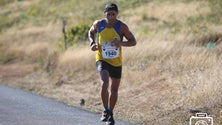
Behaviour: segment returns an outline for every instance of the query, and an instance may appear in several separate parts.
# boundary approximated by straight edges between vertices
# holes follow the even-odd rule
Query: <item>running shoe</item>
[[[100,117],[101,122],[107,122],[110,116],[110,113],[107,111],[103,111],[102,114],[101,119]]]
[[[114,125],[115,123],[115,121],[113,117],[113,113],[109,113],[108,119],[106,123],[108,125]]]

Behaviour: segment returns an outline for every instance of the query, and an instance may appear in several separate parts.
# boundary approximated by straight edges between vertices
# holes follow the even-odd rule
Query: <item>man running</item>
[[[110,125],[114,125],[115,123],[113,116],[113,110],[116,104],[118,96],[118,89],[120,84],[122,71],[122,46],[130,47],[131,46],[135,46],[137,42],[134,36],[126,24],[121,21],[117,19],[118,13],[118,8],[116,4],[112,3],[109,3],[105,5],[104,13],[105,17],[104,19],[96,20],[91,27],[88,33],[88,35],[90,43],[90,47],[92,51],[96,51],[96,65],[102,81],[101,88],[101,97],[104,108],[104,110],[102,113],[101,121],[106,122]],[[98,42],[95,41],[95,37],[98,32]],[[109,82],[111,83],[110,94],[108,89],[109,87]],[[123,41],[123,37],[125,37],[127,41]]]

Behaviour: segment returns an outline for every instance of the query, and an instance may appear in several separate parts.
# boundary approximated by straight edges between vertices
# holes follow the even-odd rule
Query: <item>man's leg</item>
[[[101,70],[100,72],[100,76],[102,81],[101,86],[101,97],[103,105],[103,106],[108,108],[109,96],[108,88],[109,86],[109,74],[107,70]]]
[[[113,117],[113,110],[116,104],[118,97],[118,91],[120,83],[120,79],[115,78],[111,78],[111,92],[109,100],[110,115],[110,117],[108,117],[108,119],[107,123],[110,125],[114,125],[115,123],[115,121]]]
[[[109,107],[112,111],[113,110],[116,104],[118,97],[118,91],[121,79],[113,78],[111,78],[112,82],[111,80],[111,91],[109,103]]]

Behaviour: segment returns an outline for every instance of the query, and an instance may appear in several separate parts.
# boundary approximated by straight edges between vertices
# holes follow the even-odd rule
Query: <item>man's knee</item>
[[[101,86],[103,90],[107,90],[109,85],[109,81],[102,81]]]
[[[111,93],[114,94],[118,94],[118,88],[111,88]]]

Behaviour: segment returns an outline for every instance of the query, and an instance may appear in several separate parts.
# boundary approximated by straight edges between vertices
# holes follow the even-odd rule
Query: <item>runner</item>
[[[118,13],[118,8],[116,4],[112,3],[107,3],[105,7],[104,12],[105,17],[104,19],[96,20],[91,27],[88,33],[88,35],[90,43],[90,47],[92,51],[96,51],[96,64],[98,72],[99,72],[102,83],[101,86],[101,97],[104,108],[104,110],[102,114],[101,121],[104,122],[108,123],[110,125],[114,125],[115,123],[113,116],[113,110],[116,104],[118,97],[118,91],[121,79],[122,69],[122,48],[120,47],[125,46],[129,47],[131,46],[135,46],[137,42],[134,36],[126,24],[121,21],[117,19]],[[97,33],[99,34],[98,38],[98,42],[94,41]],[[109,87],[109,81],[111,85],[110,92],[110,94],[108,89]],[[123,37],[125,37],[127,41],[123,41]]]

